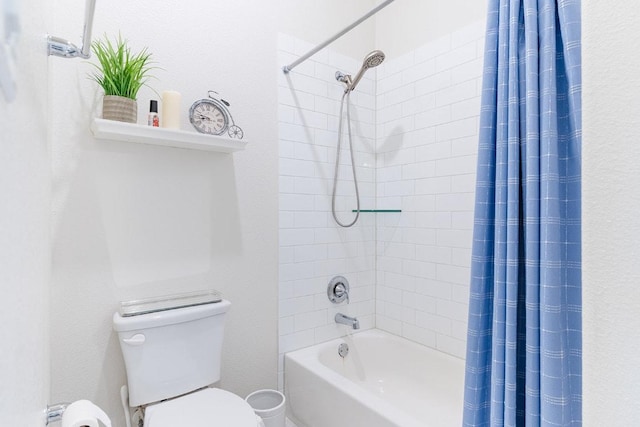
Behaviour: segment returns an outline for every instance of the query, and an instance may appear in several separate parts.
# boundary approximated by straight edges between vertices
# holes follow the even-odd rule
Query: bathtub
[[[462,422],[464,364],[462,360],[379,330],[369,330],[307,348],[287,353],[285,357],[285,394],[287,398],[287,416],[299,427],[439,427],[460,426]],[[344,359],[338,355],[338,346],[345,342],[349,347],[349,353]]]

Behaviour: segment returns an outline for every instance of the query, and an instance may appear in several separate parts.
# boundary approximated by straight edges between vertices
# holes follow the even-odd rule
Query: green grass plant
[[[132,53],[127,41],[120,36],[112,41],[105,36],[104,40],[99,39],[92,42],[92,49],[100,64],[92,63],[96,70],[89,76],[103,88],[105,95],[121,96],[135,100],[141,87],[145,85],[150,77],[150,73],[153,68],[151,59],[151,55],[146,47],[137,53]]]

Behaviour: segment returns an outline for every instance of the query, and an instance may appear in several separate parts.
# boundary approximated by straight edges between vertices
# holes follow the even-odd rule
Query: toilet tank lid
[[[127,317],[140,315],[179,308],[215,303],[222,301],[222,297],[219,291],[213,290],[204,290],[200,291],[154,297],[129,301],[121,302],[120,309],[120,316]]]

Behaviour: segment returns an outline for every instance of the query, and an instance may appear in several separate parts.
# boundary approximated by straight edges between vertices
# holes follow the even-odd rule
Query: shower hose
[[[332,214],[334,219],[339,226],[346,228],[353,226],[358,221],[360,213],[360,200],[357,176],[356,173],[356,167],[354,159],[354,152],[352,138],[350,112],[350,90],[346,90],[343,95],[341,101],[338,134],[337,149],[334,176],[332,199]],[[342,223],[338,218],[336,212],[336,193],[338,177],[342,139],[343,109],[346,102],[346,107],[347,131],[351,159],[351,163],[356,197],[356,215],[352,222],[348,223]]]

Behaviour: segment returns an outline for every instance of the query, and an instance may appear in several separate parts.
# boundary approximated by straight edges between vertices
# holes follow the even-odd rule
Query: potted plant
[[[89,76],[104,89],[103,110],[103,119],[135,123],[137,119],[137,94],[139,90],[147,81],[152,67],[151,56],[146,47],[137,53],[132,53],[127,41],[120,36],[112,42],[105,36],[104,40],[95,40],[92,44],[92,49],[99,63],[91,63],[97,70]]]

